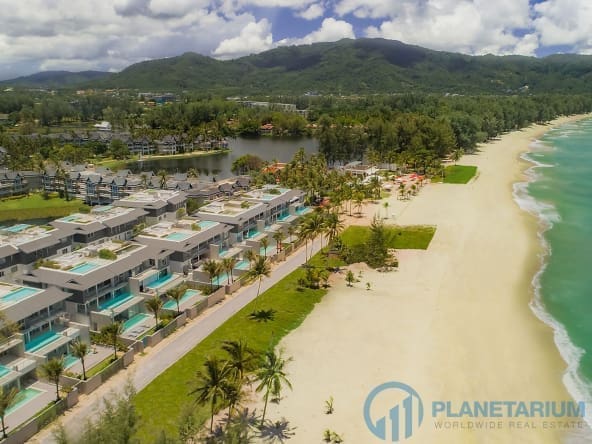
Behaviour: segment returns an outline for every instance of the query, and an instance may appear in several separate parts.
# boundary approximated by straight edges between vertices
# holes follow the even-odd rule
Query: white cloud
[[[284,39],[278,42],[278,45],[293,45],[310,44],[318,42],[330,42],[337,41],[344,38],[350,38],[354,39],[356,37],[352,25],[346,21],[336,20],[333,18],[327,18],[323,20],[320,28],[301,38],[289,39]]]
[[[319,4],[312,4],[307,8],[303,10],[296,13],[296,16],[302,18],[306,20],[313,20],[323,16],[325,11],[323,6]]]
[[[405,0],[397,3],[397,9],[390,12],[390,20],[385,20],[377,27],[371,26],[366,29],[366,36],[371,37],[381,37],[398,40],[434,49],[460,52],[472,54],[483,54],[487,53],[502,54],[513,53],[522,40],[514,34],[514,28],[528,27],[530,8],[527,0],[502,0],[494,2],[489,0],[429,0],[420,3]],[[372,17],[383,13],[384,4],[369,0],[365,7],[360,0],[344,0],[340,7],[359,15],[364,14]],[[529,49],[522,42],[521,51]]]
[[[534,20],[534,27],[540,35],[540,40],[542,45],[569,45],[574,47],[578,52],[588,52],[592,47],[592,3],[585,0],[548,0],[534,6],[536,16]]]
[[[242,29],[239,35],[234,37],[223,40],[213,52],[214,55],[220,58],[232,58],[259,52],[272,48],[273,40],[271,30],[271,25],[265,18],[257,22],[250,22]]]

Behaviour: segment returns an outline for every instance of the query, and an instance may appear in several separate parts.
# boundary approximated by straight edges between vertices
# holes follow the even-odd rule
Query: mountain
[[[58,71],[44,71],[32,75],[19,77],[14,79],[0,81],[0,85],[28,87],[35,88],[57,88],[72,87],[84,83],[101,79],[111,75],[111,73],[98,71],[84,71],[80,72]]]
[[[512,93],[518,91],[572,93],[592,92],[592,56],[574,55],[557,55],[541,58],[518,56],[473,56],[432,50],[385,39],[346,39],[336,42],[284,47],[232,60],[223,61],[192,53],[186,53],[180,56],[137,63],[116,74],[103,74],[79,86],[102,88],[125,88],[152,91],[177,91],[182,90],[229,95],[302,94],[308,92],[354,94],[425,92],[460,94],[493,93]]]

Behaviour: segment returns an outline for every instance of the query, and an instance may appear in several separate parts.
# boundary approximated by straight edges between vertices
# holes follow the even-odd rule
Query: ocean
[[[529,182],[514,184],[514,197],[522,208],[538,216],[540,223],[539,239],[544,246],[539,273],[534,277],[535,297],[532,303],[533,312],[554,329],[555,342],[568,368],[562,380],[575,401],[587,401],[586,417],[588,424],[592,425],[592,335],[592,118],[553,128],[539,140],[532,144],[530,153],[523,156],[535,165],[527,171]]]

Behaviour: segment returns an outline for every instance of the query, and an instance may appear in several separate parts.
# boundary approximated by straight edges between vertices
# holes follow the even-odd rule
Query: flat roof
[[[207,219],[207,214],[235,217],[249,213],[256,209],[265,210],[265,205],[258,202],[254,202],[238,197],[234,197],[226,200],[217,200],[210,203],[199,208],[198,214],[202,213],[206,216],[203,218]]]
[[[45,290],[36,288],[5,282],[0,282],[0,309],[5,310],[10,307],[34,296],[41,294]]]
[[[90,213],[76,213],[60,218],[54,220],[57,222],[78,225],[87,225],[96,222],[102,223],[111,219],[134,212],[133,208],[118,207],[110,205],[105,206],[99,206],[93,207]]]
[[[22,223],[9,226],[0,226],[0,246],[9,245],[18,246],[43,239],[52,237],[53,234],[57,233],[57,228],[49,225],[32,225],[24,223]]]
[[[118,200],[119,203],[124,204],[128,203],[145,204],[153,204],[159,202],[159,201],[168,202],[172,200],[176,201],[180,197],[185,198],[184,193],[174,190],[159,189],[157,190],[148,189],[137,192]]]

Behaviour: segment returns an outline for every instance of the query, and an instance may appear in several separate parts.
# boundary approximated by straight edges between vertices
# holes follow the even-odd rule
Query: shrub
[[[108,249],[100,249],[98,253],[99,258],[107,260],[113,260],[117,259],[117,254]]]

